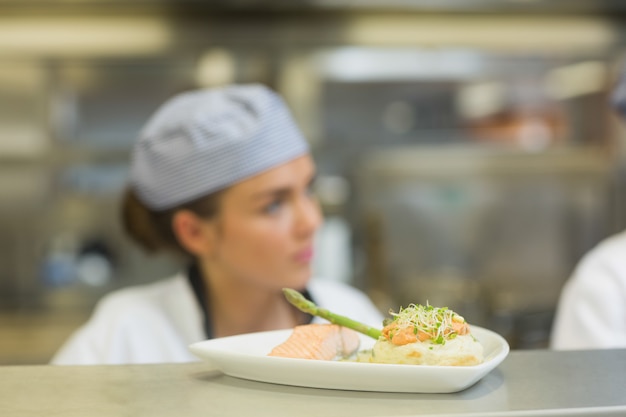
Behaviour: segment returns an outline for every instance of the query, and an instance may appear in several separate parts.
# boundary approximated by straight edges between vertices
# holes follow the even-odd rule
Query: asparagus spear
[[[302,294],[292,289],[287,288],[283,288],[283,292],[286,298],[289,302],[300,310],[306,313],[323,318],[335,324],[349,328],[378,340],[381,335],[381,330],[369,326],[363,323],[358,322],[344,316],[338,315],[318,306],[305,298]]]

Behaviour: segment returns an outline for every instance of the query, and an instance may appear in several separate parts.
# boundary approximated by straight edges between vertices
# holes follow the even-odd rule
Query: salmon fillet
[[[269,356],[322,360],[331,360],[341,357],[345,357],[350,355],[358,349],[360,342],[358,333],[353,330],[338,325],[330,324],[311,324],[307,325],[296,326],[288,339],[283,343],[275,347],[269,354]]]

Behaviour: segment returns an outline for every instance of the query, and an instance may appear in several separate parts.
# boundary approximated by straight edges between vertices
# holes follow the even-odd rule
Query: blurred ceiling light
[[[548,92],[553,98],[562,100],[603,91],[606,85],[608,74],[608,70],[606,64],[600,61],[587,61],[555,69],[548,74],[545,81],[545,85]]]
[[[385,16],[376,14],[350,17],[347,21],[344,33],[346,42],[356,45],[379,46],[392,45],[396,46],[419,45],[426,47],[488,48],[505,50],[506,52],[517,51],[557,51],[561,53],[572,51],[579,53],[586,51],[596,53],[602,49],[617,44],[619,40],[618,31],[607,19],[599,17],[554,17],[546,18],[542,16],[430,16],[426,15],[418,17],[410,13],[402,15]]]
[[[506,103],[506,88],[502,83],[496,82],[484,82],[465,86],[459,90],[456,99],[457,110],[462,117],[469,119],[473,119],[485,117],[492,115],[502,110]]]
[[[480,73],[483,65],[480,55],[471,51],[451,49],[441,50],[378,48],[347,47],[320,53],[316,59],[321,72],[328,79],[351,82],[379,80],[409,80],[432,79],[469,79]]]
[[[72,56],[93,55],[130,55],[156,53],[162,51],[171,44],[171,35],[166,25],[156,19],[138,18],[0,18],[0,55],[68,55]]]
[[[196,83],[202,87],[211,87],[230,84],[234,82],[236,67],[234,59],[231,53],[224,49],[218,48],[214,48],[203,54],[199,60],[196,70]]]

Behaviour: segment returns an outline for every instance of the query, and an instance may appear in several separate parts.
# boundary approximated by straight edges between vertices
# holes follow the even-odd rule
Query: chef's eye
[[[267,214],[275,214],[280,211],[281,208],[283,207],[284,203],[282,199],[275,199],[268,204],[263,207],[263,212]]]

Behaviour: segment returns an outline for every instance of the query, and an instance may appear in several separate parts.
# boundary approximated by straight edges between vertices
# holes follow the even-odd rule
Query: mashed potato
[[[447,341],[443,344],[434,343],[428,340],[423,342],[419,341],[402,345],[396,345],[387,340],[383,339],[378,340],[375,344],[369,355],[366,356],[369,362],[375,363],[398,364],[428,365],[447,366],[461,366],[476,365],[482,363],[483,359],[483,346],[470,335],[463,335]],[[359,359],[363,360],[364,356]]]
[[[469,326],[463,317],[446,307],[438,308],[428,305],[420,305],[412,304],[396,313],[391,312],[393,319],[389,321],[382,331],[381,335],[371,351],[359,355],[357,361],[376,363],[451,366],[465,366],[481,364],[483,360],[483,347],[471,334]]]

